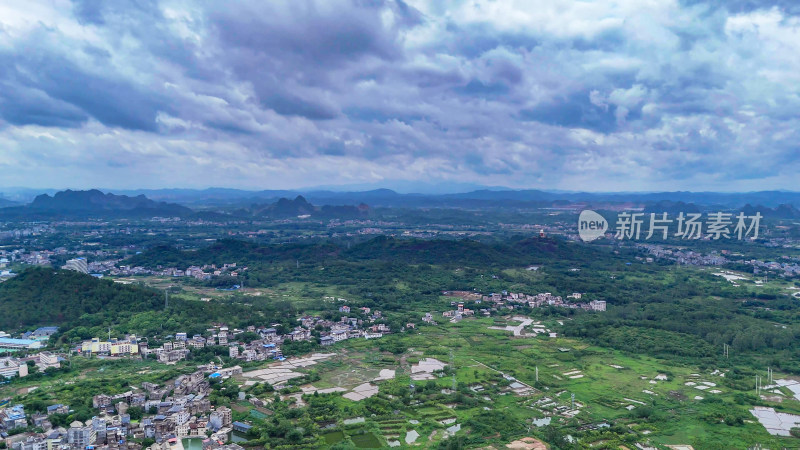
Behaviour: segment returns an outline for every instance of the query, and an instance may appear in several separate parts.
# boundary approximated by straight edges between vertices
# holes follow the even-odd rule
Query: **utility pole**
[[[575,408],[575,395],[573,392],[571,395],[571,410],[574,410]]]
[[[168,290],[165,290],[165,305],[164,309],[166,310],[168,307]]]
[[[539,381],[539,375],[538,366],[536,366],[535,369],[535,380],[537,384]]]
[[[730,358],[729,357],[729,345],[727,344],[723,344],[723,354],[726,359]]]

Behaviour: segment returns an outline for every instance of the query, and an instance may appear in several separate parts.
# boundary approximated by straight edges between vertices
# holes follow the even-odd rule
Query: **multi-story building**
[[[23,377],[28,375],[28,367],[26,363],[14,358],[7,357],[0,359],[0,375],[8,379],[18,376]]]
[[[606,301],[600,300],[594,300],[590,302],[589,303],[590,309],[594,311],[606,311]]]
[[[133,343],[125,342],[120,342],[118,343],[112,343],[111,347],[110,352],[112,356],[135,355],[139,353],[139,349],[137,344]]]
[[[158,357],[160,362],[165,363],[172,363],[181,360],[185,359],[189,352],[189,349],[182,349],[178,350],[165,351],[161,352]]]
[[[348,335],[347,331],[342,330],[333,331],[330,335],[332,338],[334,342],[339,342],[348,339]]]
[[[187,342],[188,346],[192,348],[204,348],[206,344],[206,339],[203,337],[199,335],[195,335],[192,339]]]
[[[24,406],[20,404],[5,409],[0,415],[0,419],[2,422],[2,426],[7,430],[28,426],[27,416],[24,410]]]
[[[86,426],[81,421],[75,421],[70,426],[67,432],[67,440],[72,448],[84,448],[95,443],[96,439],[96,433],[94,429],[91,425]]]
[[[74,259],[69,259],[66,263],[61,269],[76,271],[81,273],[88,274],[88,261],[84,258],[76,258]]]
[[[81,346],[81,353],[89,353],[110,354],[111,350],[111,342],[102,341],[98,338],[94,338],[89,341],[84,341]]]
[[[232,423],[232,413],[231,409],[223,406],[216,408],[216,410],[210,413],[209,418],[208,428],[214,431],[218,431],[220,428],[228,426]]]
[[[57,356],[50,352],[42,352],[38,354],[38,359],[37,366],[41,372],[49,368],[60,368],[60,363]]]
[[[20,450],[47,450],[48,446],[48,442],[44,438],[37,436],[29,436],[26,440],[19,444],[17,448]]]

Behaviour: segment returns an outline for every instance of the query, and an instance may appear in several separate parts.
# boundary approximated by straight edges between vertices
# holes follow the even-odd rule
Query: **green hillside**
[[[0,306],[4,312],[0,316],[0,329],[9,330],[27,326],[42,325],[60,325],[75,321],[85,314],[103,313],[109,315],[113,315],[122,311],[134,312],[151,310],[163,305],[163,299],[157,291],[133,285],[116,284],[109,280],[99,279],[77,272],[37,267],[32,267],[0,285]]]

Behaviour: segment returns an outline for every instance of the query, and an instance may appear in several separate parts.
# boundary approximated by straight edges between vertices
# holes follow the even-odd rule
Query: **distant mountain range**
[[[200,190],[180,189],[126,191],[120,193],[131,195],[146,194],[150,199],[179,203],[190,207],[213,206],[236,206],[247,207],[255,203],[274,202],[282,198],[294,198],[300,195],[313,204],[342,205],[357,205],[363,202],[373,207],[454,207],[465,208],[503,206],[510,207],[543,207],[574,203],[600,204],[607,203],[630,203],[642,206],[660,202],[684,203],[708,207],[712,206],[728,209],[742,207],[747,204],[764,206],[774,208],[782,204],[800,206],[800,192],[768,191],[737,193],[693,192],[680,191],[676,192],[587,193],[583,192],[557,192],[538,190],[506,190],[482,189],[459,193],[439,194],[399,193],[389,189],[378,189],[362,191],[298,190],[273,190],[253,191],[217,188]]]
[[[2,208],[17,205],[17,203],[13,201],[0,197],[0,208]]]
[[[124,195],[117,195],[110,193],[104,193],[98,190],[78,191],[67,190],[56,193],[53,197],[47,194],[38,195],[28,207],[33,209],[42,210],[65,211],[99,211],[140,210],[170,210],[181,213],[192,212],[189,208],[174,204],[153,201],[142,195],[131,197]]]
[[[792,219],[800,219],[800,209],[799,209],[792,205],[786,204],[782,204],[774,208],[768,208],[760,205],[754,206],[748,204],[741,208],[741,211],[750,216],[755,215],[757,212],[761,214],[765,217]]]
[[[0,210],[0,214],[11,216],[55,217],[62,216],[80,216],[97,214],[107,216],[144,217],[161,216],[184,216],[194,213],[191,209],[174,203],[158,202],[149,199],[143,195],[132,197],[102,192],[98,190],[78,191],[66,190],[52,195],[44,194],[37,196],[29,205],[7,207]]]
[[[363,217],[369,208],[457,208],[468,209],[509,208],[513,209],[554,208],[613,210],[640,208],[647,212],[691,212],[720,210],[757,209],[765,215],[784,218],[800,218],[800,192],[770,191],[739,193],[694,192],[612,193],[555,192],[538,190],[497,190],[485,189],[453,194],[402,194],[389,189],[345,192],[319,190],[315,191],[270,190],[254,191],[220,188],[211,188],[203,190],[172,189],[123,191],[107,195],[98,190],[82,191],[66,191],[36,196],[29,205],[12,207],[0,197],[0,213],[9,215],[90,212],[115,212],[127,215],[141,215],[183,216],[195,213],[207,218],[222,217],[229,214],[248,216],[279,218],[294,217],[307,214],[316,217]]]
[[[366,217],[371,209],[366,204],[352,205],[330,205],[316,206],[310,203],[302,196],[296,196],[293,200],[283,197],[272,203],[255,203],[247,207],[221,213],[211,210],[203,210],[197,211],[182,205],[149,199],[143,194],[133,196],[104,193],[99,190],[78,191],[66,190],[51,195],[47,194],[38,195],[31,203],[21,206],[0,207],[0,217],[20,218],[85,217],[151,217],[155,216],[174,217],[183,217],[192,216],[208,218],[217,218],[234,216],[243,218],[250,217],[281,219],[307,216],[315,218],[340,218],[344,219]],[[16,204],[9,201],[10,206]]]

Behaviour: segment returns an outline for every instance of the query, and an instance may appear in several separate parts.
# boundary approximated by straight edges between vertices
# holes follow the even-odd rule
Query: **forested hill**
[[[196,250],[183,251],[168,245],[156,246],[125,260],[120,264],[150,268],[163,267],[178,267],[183,268],[195,265],[235,263],[246,265],[259,262],[264,263],[300,260],[304,261],[337,258],[342,249],[332,244],[287,244],[260,246],[256,244],[244,241],[224,239],[220,240],[209,246]]]
[[[0,329],[8,331],[22,327],[41,325],[61,325],[73,322],[85,314],[103,313],[107,315],[112,315],[124,311],[135,312],[151,310],[163,307],[163,299],[157,291],[133,285],[123,285],[76,272],[37,267],[32,267],[25,270],[17,276],[0,284]]]
[[[352,260],[381,260],[414,264],[425,264],[451,266],[490,267],[499,267],[503,268],[525,266],[533,264],[554,263],[566,264],[590,261],[601,252],[609,258],[607,251],[558,239],[536,237],[512,240],[496,244],[488,244],[467,239],[459,240],[440,240],[398,239],[381,236],[355,246],[343,253],[343,257]]]
[[[604,258],[614,257],[610,251],[556,239],[538,237],[505,242],[501,244],[488,244],[471,240],[436,240],[402,239],[381,236],[348,248],[341,247],[331,243],[270,245],[264,246],[238,240],[222,240],[198,250],[183,251],[170,246],[156,246],[126,260],[121,264],[151,268],[162,267],[176,267],[183,268],[194,265],[231,263],[246,264],[289,262],[314,263],[337,261],[388,261],[409,264],[426,264],[447,266],[490,267],[504,268],[525,266],[533,264],[582,264],[596,260],[601,253]]]
[[[486,266],[502,265],[507,267],[525,264],[518,253],[503,245],[490,245],[470,240],[409,240],[379,237],[357,245],[346,251],[344,255],[347,259],[356,260],[380,260],[398,262],[410,264],[455,265]]]

